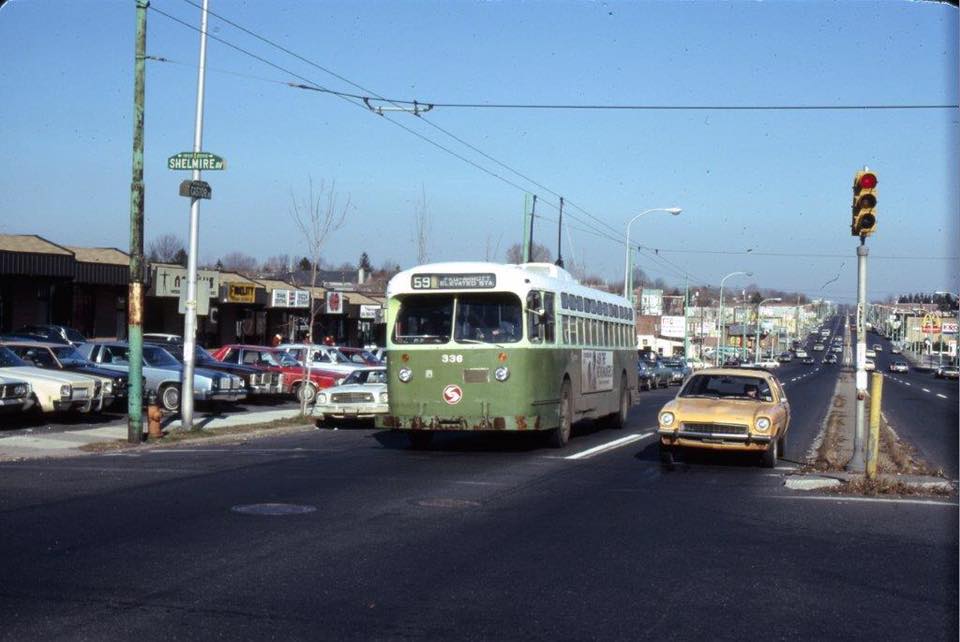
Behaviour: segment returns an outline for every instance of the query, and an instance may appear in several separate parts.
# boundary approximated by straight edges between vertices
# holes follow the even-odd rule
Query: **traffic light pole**
[[[199,221],[199,197],[191,199],[189,239],[188,272],[185,307],[183,345],[183,377],[181,391],[181,426],[193,430],[193,397],[195,362],[195,346],[197,307],[197,272]],[[203,108],[204,96],[208,6],[208,0],[203,0],[200,31],[200,48],[193,152],[197,153],[202,151]],[[193,169],[192,181],[201,181],[201,174],[199,169]]]
[[[856,396],[855,425],[853,447],[853,457],[848,465],[848,469],[855,472],[863,472],[865,464],[863,451],[865,428],[865,399],[867,392],[867,373],[865,368],[866,358],[866,334],[865,330],[866,300],[867,266],[868,249],[865,245],[865,237],[861,237],[860,244],[857,248],[858,270],[857,306],[856,325],[857,342],[856,347]]]

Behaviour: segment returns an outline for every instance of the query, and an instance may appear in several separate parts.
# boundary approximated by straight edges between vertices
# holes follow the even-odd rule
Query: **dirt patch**
[[[840,391],[842,386],[849,377],[841,376],[825,421],[822,438],[813,458],[806,468],[811,471],[838,471],[844,469],[851,456],[852,450],[851,436],[853,427],[847,427],[848,419],[847,399]]]
[[[131,444],[124,440],[119,440],[86,444],[80,447],[81,451],[99,453],[110,452],[147,447],[174,447],[179,444],[201,441],[216,443],[230,443],[263,436],[297,432],[304,430],[312,430],[316,428],[315,419],[299,417],[275,420],[270,422],[231,427],[214,430],[197,430],[193,431],[175,430],[165,433],[164,438],[147,440],[142,444]]]
[[[847,495],[853,494],[867,496],[923,496],[950,497],[955,492],[947,486],[935,486],[912,483],[881,477],[871,480],[859,476],[840,485],[821,489],[818,491],[826,494]]]

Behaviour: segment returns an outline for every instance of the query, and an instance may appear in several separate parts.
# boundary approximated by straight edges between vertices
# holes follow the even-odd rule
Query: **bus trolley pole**
[[[193,197],[191,201],[190,215],[188,267],[184,323],[183,375],[181,401],[181,427],[193,430],[195,351],[195,340],[197,320],[197,270],[199,223],[199,198]],[[203,0],[201,14],[199,62],[193,152],[198,153],[202,151],[203,108],[204,96],[208,8],[208,0]],[[192,181],[201,181],[201,173],[199,169],[193,169]]]

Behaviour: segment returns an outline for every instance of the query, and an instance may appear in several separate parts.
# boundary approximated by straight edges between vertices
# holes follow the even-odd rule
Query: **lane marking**
[[[922,391],[928,393],[932,392],[930,390],[926,388],[922,388]]]
[[[769,495],[766,497],[785,499],[823,501],[831,501],[839,503],[848,502],[855,502],[905,504],[944,506],[956,508],[960,507],[957,503],[933,500],[911,499],[904,498],[894,499],[866,497],[831,496],[813,495]]]
[[[911,386],[912,384],[908,382],[903,382],[906,384],[904,385]]]
[[[940,393],[937,393],[936,397],[937,396],[944,399],[948,399],[948,397]]]
[[[596,455],[605,452],[654,436],[654,432],[649,432],[632,434],[588,449],[563,458],[569,460],[576,460],[588,458]]]

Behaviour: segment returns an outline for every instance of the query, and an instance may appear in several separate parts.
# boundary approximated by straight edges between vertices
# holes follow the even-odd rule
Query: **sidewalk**
[[[54,457],[67,457],[86,454],[80,447],[90,444],[126,440],[127,436],[127,425],[116,425],[33,436],[18,435],[7,437],[0,437],[0,461]],[[299,409],[286,409],[244,413],[228,416],[208,414],[198,418],[196,422],[203,431],[215,431],[227,428],[272,422],[277,420],[290,419],[299,416]],[[182,428],[181,420],[170,417],[163,424],[164,431]],[[312,409],[308,409],[308,423],[312,414]],[[144,431],[146,435],[147,424],[144,420]]]

